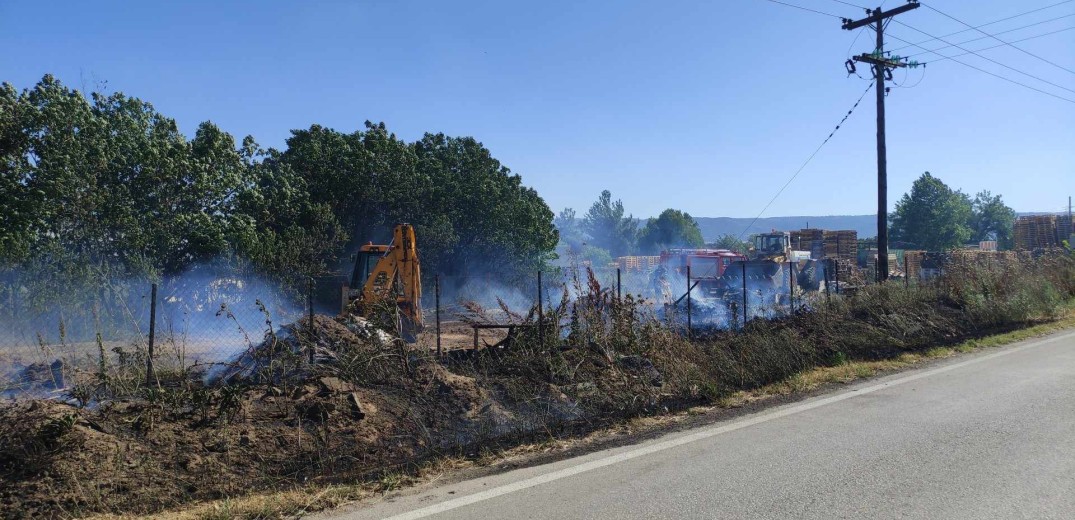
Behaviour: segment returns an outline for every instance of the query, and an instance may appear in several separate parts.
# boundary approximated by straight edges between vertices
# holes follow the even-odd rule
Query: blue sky
[[[428,131],[475,136],[558,211],[567,206],[582,212],[607,188],[637,216],[652,216],[671,206],[698,216],[755,216],[867,88],[868,81],[845,74],[843,63],[856,34],[840,29],[840,20],[760,0],[587,2],[581,0],[528,2],[478,1],[192,2],[52,2],[4,0],[0,9],[0,79],[26,89],[48,72],[77,88],[100,85],[150,101],[190,135],[199,122],[209,119],[240,138],[251,133],[264,146],[281,147],[292,129],[316,123],[349,132],[362,127],[364,120],[383,121],[401,137],[412,141]],[[973,193],[985,188],[1001,194],[1017,211],[1058,211],[1075,191],[1075,105],[995,78],[948,60],[917,71],[896,72],[896,81],[911,88],[894,88],[887,102],[890,200],[892,204],[927,169],[954,187]],[[875,212],[875,111],[872,91],[840,131],[765,215],[865,214]],[[970,55],[957,59],[1075,101],[1075,75],[1006,46],[982,55],[1066,88],[1062,90]],[[976,26],[1060,1],[1017,2],[935,0],[927,4]],[[1075,71],[1074,30],[1019,43],[1020,48]],[[966,28],[924,6],[898,19],[937,37]],[[994,32],[1075,13],[1073,2],[984,28]],[[785,0],[790,3],[857,19],[862,10],[830,0]],[[1075,26],[1075,15],[1000,36],[1010,40]],[[888,33],[915,42],[928,38],[894,23]],[[871,31],[854,42],[852,53],[870,51]],[[945,39],[956,43],[982,35],[972,31]],[[998,44],[987,39],[964,45],[976,49]]]

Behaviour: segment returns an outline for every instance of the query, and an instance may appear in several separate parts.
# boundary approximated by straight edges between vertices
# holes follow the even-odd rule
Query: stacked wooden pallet
[[[790,231],[792,249],[799,251],[806,251],[810,252],[812,258],[820,258],[824,256],[825,240],[826,231],[821,229],[813,229],[807,228],[796,231]]]
[[[1075,235],[1075,222],[1073,222],[1073,218],[1067,214],[1062,214],[1057,219],[1057,237],[1058,241],[1070,240],[1073,235]]]
[[[617,263],[619,268],[626,272],[650,272],[656,268],[660,261],[660,256],[626,256],[617,258]]]
[[[1057,229],[1057,215],[1034,215],[1019,217],[1014,224],[1014,240],[1016,249],[1029,250],[1057,247],[1059,243]]]
[[[871,248],[866,250],[866,269],[872,273],[876,271],[876,267],[878,255],[878,252],[876,248]],[[897,256],[895,253],[888,253],[888,266],[890,275],[903,269],[898,265]]]
[[[824,248],[823,255],[826,257],[835,257],[844,260],[856,261],[858,254],[858,246],[857,231],[851,230],[841,230],[839,231],[825,231],[823,239],[824,243]]]
[[[905,275],[909,277],[912,280],[920,280],[923,278],[922,273],[922,264],[925,257],[925,251],[919,250],[905,250],[903,254],[905,259],[906,271]]]

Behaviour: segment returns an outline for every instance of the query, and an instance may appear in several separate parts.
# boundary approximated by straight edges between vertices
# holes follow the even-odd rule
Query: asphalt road
[[[331,513],[324,518],[356,520],[377,518],[494,519],[809,518],[1075,518],[1075,333],[1068,332],[850,386],[844,390],[643,443],[469,481],[418,489],[354,510]]]

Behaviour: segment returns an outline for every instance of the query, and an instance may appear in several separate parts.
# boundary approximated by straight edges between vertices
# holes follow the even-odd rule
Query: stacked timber
[[[1025,250],[1032,250],[1059,247],[1057,219],[1057,215],[1034,215],[1019,217],[1014,224],[1014,241],[1016,249]]]
[[[923,279],[922,272],[922,265],[925,258],[925,251],[919,250],[905,250],[903,254],[905,259],[906,269],[905,275],[912,280],[919,280]]]
[[[878,256],[878,250],[875,248],[866,249],[866,267],[868,272],[876,273],[877,260]],[[897,259],[897,255],[894,253],[888,253],[888,266],[890,275],[898,273],[901,268],[898,264]]]
[[[799,231],[790,231],[791,245],[794,250],[810,252],[812,258],[821,258],[825,256],[825,236],[827,232],[821,229],[804,228]]]
[[[823,231],[823,246],[822,257],[827,258],[833,258],[838,260],[840,280],[851,280],[855,277],[857,269],[858,246],[857,231],[851,230],[840,230],[836,231]]]
[[[1072,236],[1075,236],[1075,224],[1071,215],[1063,214],[1057,217],[1057,238],[1058,242],[1066,240],[1070,240]]]
[[[649,272],[654,270],[658,265],[660,261],[660,256],[625,256],[618,257],[616,262],[618,267],[625,272]]]
[[[857,231],[851,230],[841,230],[839,231],[825,231],[823,240],[824,242],[824,250],[823,255],[826,257],[833,257],[854,261],[857,259],[858,252],[857,248],[858,244]]]

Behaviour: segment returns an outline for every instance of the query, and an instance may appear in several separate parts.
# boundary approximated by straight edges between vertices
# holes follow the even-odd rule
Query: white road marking
[[[390,517],[387,520],[414,520],[427,517],[576,475],[706,439],[719,435],[817,408],[884,389],[904,384],[974,364],[1019,352],[1064,339],[1075,337],[1075,332],[1061,335],[944,366],[855,390],[738,420],[719,426],[706,428],[691,434],[548,473],[443,502]]]

